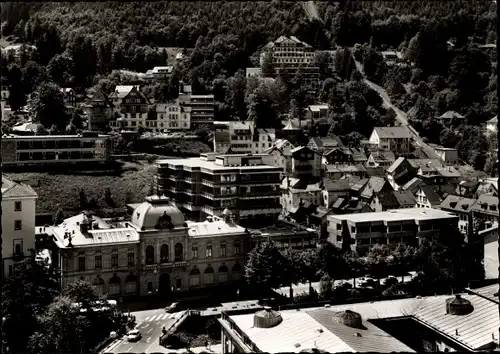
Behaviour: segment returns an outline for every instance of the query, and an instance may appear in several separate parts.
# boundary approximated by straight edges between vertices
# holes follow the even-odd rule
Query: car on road
[[[138,329],[134,329],[134,330],[129,331],[127,335],[127,340],[130,342],[134,342],[138,341],[142,338],[142,334],[141,333]]]
[[[173,302],[173,303],[166,307],[165,306],[165,311],[168,313],[173,313],[177,312],[181,310],[180,308],[180,304],[177,302]]]

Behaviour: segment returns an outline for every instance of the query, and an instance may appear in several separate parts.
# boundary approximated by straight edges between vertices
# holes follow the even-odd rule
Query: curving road
[[[386,108],[392,108],[396,114],[396,118],[402,126],[406,126],[409,131],[411,136],[415,142],[423,151],[429,159],[440,159],[439,157],[431,147],[424,142],[416,130],[409,124],[408,119],[406,113],[401,110],[392,103],[390,98],[386,90],[380,86],[366,79],[363,68],[362,64],[357,61],[351,53],[353,59],[359,72],[363,75],[365,83],[371,88],[379,94],[383,101]]]
[[[311,20],[317,20],[321,22],[322,22],[322,20],[319,15],[318,12],[316,5],[314,2],[315,1],[307,1],[302,3],[303,8],[306,14],[309,18]]]

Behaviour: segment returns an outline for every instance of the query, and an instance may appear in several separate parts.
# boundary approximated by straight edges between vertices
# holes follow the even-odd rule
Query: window
[[[135,264],[135,253],[133,251],[129,251],[128,254],[128,266],[134,266]]]
[[[193,259],[197,259],[198,257],[198,248],[197,246],[193,246],[192,249],[192,257]]]
[[[14,227],[15,230],[22,230],[22,221],[20,220],[15,220]]]
[[[220,245],[220,255],[221,257],[225,257],[226,255],[226,245],[224,244],[222,245]]]
[[[78,270],[83,271],[85,270],[85,255],[81,254],[80,256],[79,254],[78,261]]]
[[[114,267],[118,267],[118,252],[119,251],[116,250],[112,251],[111,260],[111,266]]]
[[[13,241],[13,246],[14,254],[17,255],[22,255],[23,253],[23,241],[22,239],[18,239]]]
[[[241,244],[237,243],[235,244],[234,245],[234,254],[236,255],[240,254],[240,245]]]
[[[97,269],[101,269],[102,267],[102,254],[101,256],[100,254],[95,256],[95,268]]]
[[[208,258],[212,257],[212,247],[211,245],[207,245],[206,248],[206,257]]]
[[[16,201],[15,204],[15,211],[21,211],[22,209],[22,202],[20,201]]]

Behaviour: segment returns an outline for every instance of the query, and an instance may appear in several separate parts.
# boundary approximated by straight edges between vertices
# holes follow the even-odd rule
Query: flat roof
[[[181,165],[186,167],[197,168],[195,167],[211,170],[232,170],[236,169],[245,170],[250,170],[273,169],[278,172],[282,170],[282,168],[269,165],[244,166],[240,165],[236,166],[225,166],[215,163],[215,161],[207,161],[202,159],[198,157],[198,158],[175,159],[171,159],[157,160],[157,164],[167,164],[176,166]]]
[[[447,219],[459,218],[457,216],[445,211],[428,208],[406,208],[404,209],[398,209],[381,212],[375,212],[359,213],[339,215],[330,215],[326,218],[330,220],[347,220],[358,223],[362,222],[383,221],[391,222],[392,221],[415,220],[427,220],[449,218]]]
[[[188,233],[190,237],[197,238],[205,237],[224,236],[236,234],[244,234],[246,229],[234,223],[227,223],[222,220],[217,220],[215,221],[210,221],[198,222],[186,221],[189,228]]]

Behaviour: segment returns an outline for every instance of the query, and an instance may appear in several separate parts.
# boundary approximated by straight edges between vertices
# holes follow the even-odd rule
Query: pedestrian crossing
[[[185,312],[178,312],[172,314],[168,313],[151,316],[145,318],[144,321],[145,322],[150,322],[163,321],[169,319],[177,319],[181,317],[184,313]]]

